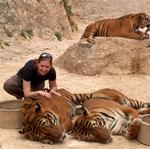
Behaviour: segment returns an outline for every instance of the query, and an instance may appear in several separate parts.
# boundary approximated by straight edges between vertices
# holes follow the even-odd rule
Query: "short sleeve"
[[[23,73],[22,74],[22,78],[27,81],[31,81],[32,80],[32,76],[35,76],[33,75],[34,71],[33,67],[33,63],[34,62],[30,61],[26,63],[24,67]]]
[[[54,68],[53,67],[50,69],[49,76],[49,80],[52,81],[56,80],[56,72]]]

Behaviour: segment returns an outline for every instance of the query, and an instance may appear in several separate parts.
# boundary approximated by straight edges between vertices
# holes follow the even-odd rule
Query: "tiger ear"
[[[146,14],[144,13],[139,13],[138,18],[140,19],[144,19],[146,16]]]
[[[82,106],[82,111],[84,116],[89,115],[89,112],[87,108],[83,107]]]
[[[41,107],[39,103],[36,102],[35,108],[35,112],[40,112],[41,111]]]

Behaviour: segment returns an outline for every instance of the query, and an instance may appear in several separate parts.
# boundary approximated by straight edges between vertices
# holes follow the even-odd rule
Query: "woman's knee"
[[[3,85],[4,90],[8,92],[12,91],[13,90],[19,89],[19,83],[20,85],[18,78],[16,76],[12,76],[12,77],[5,81]]]
[[[9,80],[5,81],[3,85],[3,89],[8,92],[9,90],[10,92],[11,86],[11,85],[9,81],[7,81]]]
[[[14,96],[18,99],[21,99],[23,96],[23,91],[21,87],[21,83],[13,77],[5,81],[3,85],[3,89],[8,93]]]

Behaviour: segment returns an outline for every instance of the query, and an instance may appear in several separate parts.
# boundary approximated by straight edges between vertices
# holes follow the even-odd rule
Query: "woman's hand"
[[[44,97],[51,98],[51,96],[49,92],[41,91],[37,91],[39,95],[46,96]]]
[[[51,94],[55,94],[56,95],[61,96],[61,94],[52,89],[51,89],[49,93]]]
[[[50,94],[54,94],[60,96],[62,95],[60,94],[55,90],[57,90],[57,86],[56,79],[52,81],[49,81],[49,85],[51,90],[49,92]]]

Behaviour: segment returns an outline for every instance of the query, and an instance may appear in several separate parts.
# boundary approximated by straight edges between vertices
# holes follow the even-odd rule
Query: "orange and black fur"
[[[91,94],[73,94],[69,92],[64,89],[59,89],[58,91],[61,95],[62,96],[55,95],[53,94],[51,98],[47,98],[42,96],[33,97],[29,97],[24,100],[23,102],[23,106],[21,111],[22,117],[22,128],[19,132],[23,134],[30,140],[35,141],[40,141],[44,143],[52,144],[60,142],[62,142],[65,137],[66,133],[68,133],[73,130],[72,129],[73,126],[72,119],[76,114],[76,106],[81,103],[85,100],[89,99],[91,96]]]
[[[81,39],[85,39],[90,43],[95,43],[94,39],[92,39],[96,36],[113,37],[122,37],[136,39],[140,40],[144,39],[149,38],[149,35],[140,31],[139,32],[139,28],[143,28],[149,26],[150,24],[150,17],[144,13],[138,13],[136,14],[131,14],[123,16],[118,18],[110,19],[106,19],[100,20],[88,25],[85,29],[85,30],[81,38]]]
[[[88,107],[86,107],[86,102],[91,102],[90,105],[95,106],[94,102],[98,99],[98,102],[102,102],[104,99],[108,102],[113,102],[119,105],[115,106],[120,108],[120,106],[126,105],[127,109],[135,108],[137,112],[131,117],[138,120],[133,121],[135,124],[136,122],[139,127],[139,123],[137,114],[147,113],[150,108],[150,104],[141,102],[136,100],[130,99],[118,91],[117,90],[106,88],[108,89],[103,89],[90,93],[73,94],[64,89],[59,89],[58,91],[62,96],[54,95],[53,94],[51,98],[47,98],[42,96],[36,97],[30,97],[24,100],[24,103],[22,109],[22,132],[28,139],[42,142],[52,144],[62,142],[65,137],[65,134],[75,131],[76,133],[85,131],[80,124],[79,119],[76,123],[80,131],[76,131],[74,123],[75,117],[82,112],[82,108],[78,108],[78,105],[83,105],[88,111]],[[89,126],[97,128],[93,131],[96,138],[100,138],[101,142],[105,142],[109,141],[111,132],[108,128],[100,125],[101,129],[95,127],[104,122],[95,122],[94,123],[95,116],[94,115],[88,119],[89,121]],[[82,120],[85,127],[86,123],[87,119]],[[123,110],[121,107],[120,113],[124,113],[121,115],[125,115]],[[114,120],[117,120],[117,117],[114,116]],[[123,119],[128,120],[128,116]],[[118,127],[121,127],[121,124],[118,124]],[[86,136],[88,134],[84,133],[82,134]],[[93,121],[93,123],[91,126],[91,121]],[[106,123],[108,122],[104,119]],[[98,103],[95,105],[99,105]],[[89,134],[90,128],[88,132]],[[107,104],[106,107],[107,109]],[[130,118],[130,113],[129,116]]]
[[[89,100],[84,101],[80,110],[81,115],[77,116],[75,120],[73,129],[72,134],[73,137],[79,140],[87,141],[91,141],[103,143],[109,143],[112,139],[112,134],[119,135],[121,135],[129,139],[134,139],[137,135],[140,128],[141,121],[140,119],[140,115],[145,114],[149,114],[150,112],[150,103],[144,103],[140,101],[131,99],[126,96],[117,90],[107,88],[94,92],[92,96]]]

